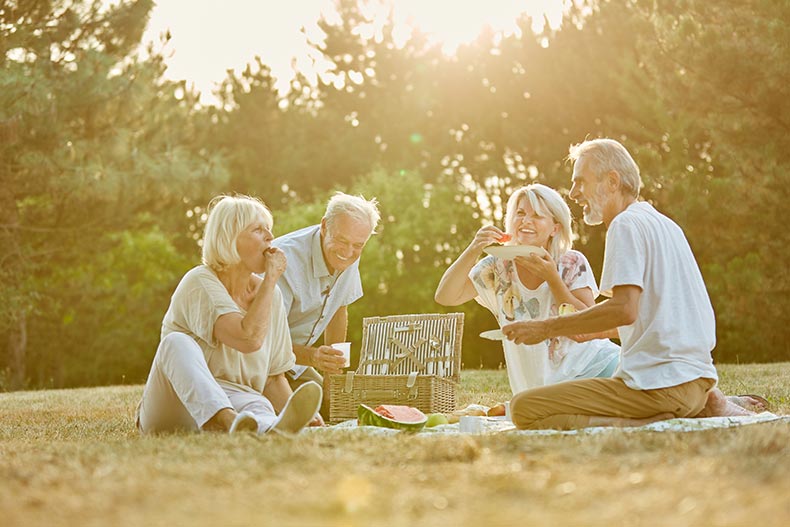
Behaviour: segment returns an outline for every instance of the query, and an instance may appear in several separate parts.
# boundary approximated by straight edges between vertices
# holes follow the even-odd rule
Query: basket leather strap
[[[353,383],[355,371],[347,371],[346,376],[345,385],[343,391],[345,393],[351,393],[353,388]]]
[[[409,374],[406,385],[409,390],[409,398],[417,398],[417,393],[416,380],[419,372],[414,371]]]

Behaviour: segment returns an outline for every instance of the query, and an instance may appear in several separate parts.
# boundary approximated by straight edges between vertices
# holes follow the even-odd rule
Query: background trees
[[[2,387],[142,382],[156,344],[160,320],[176,280],[198,260],[198,240],[208,197],[223,191],[260,195],[274,210],[277,234],[318,221],[330,192],[342,190],[380,198],[383,224],[362,257],[365,297],[351,308],[351,332],[358,342],[361,316],[439,310],[432,298],[439,276],[484,221],[501,222],[504,201],[515,186],[536,180],[566,190],[571,169],[563,160],[569,144],[600,135],[623,140],[642,168],[645,197],[683,226],[699,259],[718,317],[717,361],[786,360],[790,355],[781,314],[787,305],[788,277],[771,264],[786,252],[788,238],[778,205],[787,201],[788,137],[788,5],[778,0],[740,2],[668,0],[646,4],[622,0],[577,3],[560,31],[532,34],[529,19],[520,20],[521,34],[503,38],[487,33],[449,57],[418,33],[404,44],[393,37],[389,21],[374,35],[352,29],[371,22],[352,0],[339,2],[340,23],[322,23],[327,39],[314,45],[336,68],[315,86],[304,76],[297,77],[289,94],[281,98],[264,62],[253,57],[247,71],[228,77],[220,92],[221,108],[199,108],[185,86],[163,81],[161,56],[135,51],[152,2],[139,0],[104,9],[101,2],[6,2],[0,10],[0,309]],[[498,366],[502,353],[475,336],[494,322],[478,305],[468,305],[464,358],[466,366]],[[600,271],[604,230],[579,225],[577,244]]]

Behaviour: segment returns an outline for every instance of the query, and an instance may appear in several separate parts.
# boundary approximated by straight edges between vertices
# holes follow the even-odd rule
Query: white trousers
[[[138,410],[137,425],[142,433],[151,433],[182,430],[200,430],[219,410],[231,408],[238,412],[249,411],[253,413],[258,423],[258,433],[264,433],[278,420],[275,411],[270,401],[262,394],[245,391],[233,385],[217,381],[210,372],[200,347],[189,335],[173,332],[164,337],[159,344]]]

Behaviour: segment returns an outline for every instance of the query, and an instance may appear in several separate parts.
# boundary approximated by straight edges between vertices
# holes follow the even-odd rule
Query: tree
[[[0,245],[4,248],[0,290],[5,301],[0,309],[0,334],[8,335],[6,367],[11,387],[24,386],[31,374],[29,366],[35,363],[37,380],[62,385],[69,356],[85,349],[83,332],[68,336],[67,327],[79,328],[91,337],[109,330],[102,323],[106,314],[88,303],[97,289],[105,292],[103,309],[112,311],[125,300],[109,294],[110,283],[97,284],[101,272],[134,273],[137,265],[124,258],[135,253],[124,248],[153,235],[164,248],[176,240],[167,226],[180,225],[186,232],[185,197],[196,194],[196,189],[225,177],[220,160],[198,152],[195,144],[196,130],[188,121],[194,100],[182,87],[162,81],[163,59],[149,49],[150,57],[144,60],[136,53],[152,1],[137,0],[106,7],[104,2],[5,2],[0,11],[0,130],[5,140],[0,143],[1,188]],[[176,272],[167,262],[148,261],[161,280]],[[168,282],[149,284],[160,296]],[[132,324],[125,336],[138,334],[140,328]],[[35,362],[26,350],[36,349]],[[67,382],[79,382],[79,375]]]

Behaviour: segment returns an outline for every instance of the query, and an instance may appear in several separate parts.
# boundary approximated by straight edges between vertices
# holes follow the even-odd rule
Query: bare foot
[[[755,413],[736,404],[723,394],[718,388],[714,388],[709,392],[705,407],[696,417],[742,416],[754,415]]]
[[[593,416],[591,415],[589,425],[593,426],[632,427],[637,427],[659,421],[670,419],[674,417],[674,414],[670,413],[663,413],[651,417],[640,419]]]
[[[202,430],[207,431],[216,431],[227,432],[236,417],[237,412],[230,408],[224,408],[220,410],[203,425]]]
[[[726,399],[730,402],[742,408],[756,412],[763,412],[768,410],[765,399],[755,397],[750,395],[741,395],[739,396],[726,396]]]

